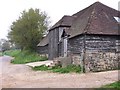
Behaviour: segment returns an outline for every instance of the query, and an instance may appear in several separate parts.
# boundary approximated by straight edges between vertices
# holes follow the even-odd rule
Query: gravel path
[[[4,57],[0,57],[0,66],[2,62],[2,72],[0,74],[0,78],[2,78],[2,88],[88,88],[99,87],[106,84],[111,83],[118,80],[118,72],[117,70],[113,71],[103,72],[96,73],[78,74],[73,73],[69,74],[62,74],[54,73],[39,71],[32,71],[31,68],[25,65],[21,65],[21,64],[14,65],[10,63],[11,57],[5,56]]]

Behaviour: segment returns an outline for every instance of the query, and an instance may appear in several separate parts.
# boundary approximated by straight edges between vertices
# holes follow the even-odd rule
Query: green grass
[[[115,82],[104,86],[102,87],[104,88],[119,88],[120,90],[120,81]]]
[[[2,52],[0,52],[0,56],[2,56]]]
[[[11,63],[18,64],[23,64],[31,62],[43,61],[47,60],[47,57],[39,56],[37,53],[33,52],[26,51],[14,50],[8,50],[10,51],[5,51],[4,54],[7,55],[14,57],[14,58],[11,62]]]
[[[15,57],[20,53],[22,52],[19,50],[9,50],[7,51],[6,51],[2,54],[7,55],[14,57]]]
[[[49,66],[42,65],[40,66],[38,66],[32,67],[33,70],[38,71],[38,70],[43,71],[52,70],[52,68],[47,67]]]
[[[109,84],[103,86],[95,90],[112,90],[110,89],[115,90],[120,90],[120,81],[119,81]]]
[[[81,72],[81,67],[80,66],[72,65],[68,65],[68,66],[63,68],[59,66],[55,66],[51,68],[44,65],[40,66],[36,66],[31,69],[35,70],[46,71],[50,71],[60,73],[68,73],[72,72],[79,73]]]

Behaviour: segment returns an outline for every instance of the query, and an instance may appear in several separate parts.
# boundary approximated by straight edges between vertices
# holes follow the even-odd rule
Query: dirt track
[[[0,66],[2,62],[2,73],[0,73],[0,78],[2,78],[2,88],[86,88],[101,87],[99,86],[104,85],[110,83],[111,83],[118,80],[118,72],[117,70],[113,71],[103,72],[96,73],[78,74],[73,73],[71,74],[61,74],[45,72],[38,71],[36,72],[31,70],[31,68],[27,66],[23,65],[16,65],[10,64],[10,62],[11,58],[7,56],[3,56],[5,57],[0,57]]]

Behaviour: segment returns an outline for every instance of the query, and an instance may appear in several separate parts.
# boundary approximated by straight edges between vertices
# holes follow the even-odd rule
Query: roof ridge
[[[88,30],[90,26],[91,22],[92,18],[93,20],[93,15],[95,11],[96,7],[96,3],[95,6],[93,8],[93,10],[92,10],[88,20],[88,22],[85,28],[84,27],[84,32],[85,34]],[[99,3],[98,1],[97,3]]]
[[[85,11],[90,7],[95,7],[101,5],[104,7],[110,8],[112,10],[119,11],[106,5],[98,1],[96,1],[96,2],[85,8],[72,15],[73,16],[77,16],[78,14],[78,17],[80,13],[82,15],[84,12]]]
[[[72,15],[73,17],[77,16],[81,16],[79,15],[77,14],[81,13],[81,15],[88,9],[89,9],[89,7],[93,6],[91,5],[83,9]]]

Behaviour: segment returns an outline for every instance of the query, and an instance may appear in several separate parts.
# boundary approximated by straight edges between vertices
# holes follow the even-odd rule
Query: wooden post
[[[83,50],[83,73],[86,73],[85,64],[86,52],[86,34],[84,34],[83,45],[84,43]]]
[[[64,39],[64,57],[67,57],[67,36],[65,36]]]

